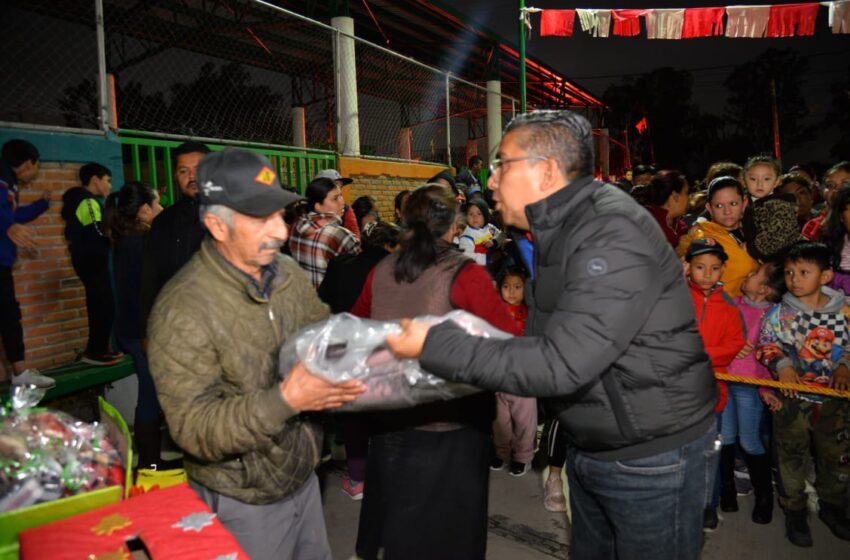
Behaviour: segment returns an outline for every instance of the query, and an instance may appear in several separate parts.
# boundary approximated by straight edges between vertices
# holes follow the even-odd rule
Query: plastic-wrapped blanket
[[[481,389],[465,384],[448,382],[421,369],[418,360],[398,360],[385,345],[386,337],[401,330],[398,322],[388,321],[363,320],[349,314],[340,314],[305,328],[287,339],[280,352],[280,372],[282,379],[298,361],[302,361],[310,371],[334,383],[357,378],[365,383],[367,390],[355,400],[335,410],[341,412],[399,409],[439,400],[448,400],[477,393]],[[464,311],[454,311],[440,317],[432,316],[416,318],[434,325],[451,319],[471,335],[505,339],[512,336],[495,328],[484,320]]]

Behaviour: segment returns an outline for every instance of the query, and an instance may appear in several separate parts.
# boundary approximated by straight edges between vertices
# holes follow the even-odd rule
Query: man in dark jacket
[[[196,176],[197,167],[202,158],[211,151],[206,145],[192,141],[181,144],[173,151],[172,156],[175,161],[175,176],[180,192],[180,199],[171,206],[162,211],[152,224],[147,240],[144,259],[140,306],[141,335],[143,339],[147,338],[147,323],[149,315],[158,294],[171,277],[184,266],[200,247],[204,232],[199,216],[199,209],[197,197],[198,191]]]
[[[617,187],[592,181],[593,155],[591,126],[584,118],[567,111],[544,111],[520,115],[507,126],[489,183],[506,224],[531,232],[534,240],[534,279],[526,289],[529,316],[526,337],[500,341],[469,336],[450,322],[430,328],[419,322],[405,323],[405,332],[388,340],[395,353],[405,357],[419,357],[424,368],[446,378],[517,395],[548,398],[568,436],[568,469],[573,527],[571,558],[620,558],[689,559],[699,557],[704,500],[716,467],[715,384],[697,327],[680,263],[650,215]]]

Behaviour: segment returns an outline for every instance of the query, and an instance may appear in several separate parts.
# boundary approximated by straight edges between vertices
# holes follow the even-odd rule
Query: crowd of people
[[[850,399],[809,393],[801,385],[850,391],[850,161],[839,162],[820,174],[807,165],[784,168],[769,156],[713,164],[696,182],[676,171],[641,165],[613,185],[594,180],[592,136],[588,121],[568,111],[540,111],[519,116],[507,126],[485,188],[480,182],[484,159],[475,156],[458,176],[444,170],[417,189],[397,193],[393,216],[381,216],[375,200],[364,196],[347,205],[341,188],[353,181],[332,168],[315,176],[301,196],[281,183],[268,159],[244,150],[213,151],[190,141],[173,150],[178,201],[163,211],[156,189],[135,180],[113,190],[110,170],[94,162],[80,168],[80,186],[64,193],[62,213],[72,264],[86,291],[90,337],[81,358],[94,365],[112,364],[123,356],[111,348],[111,332],[134,363],[140,386],[134,426],[140,466],[165,466],[159,449],[162,420],[180,449],[190,483],[253,558],[331,558],[315,470],[324,452],[323,426],[345,442],[347,470],[341,489],[353,499],[363,499],[355,553],[361,558],[484,558],[486,550],[489,476],[505,467],[516,478],[528,472],[539,445],[549,467],[542,507],[566,511],[561,472],[569,482],[573,558],[622,557],[697,558],[705,531],[718,530],[722,512],[738,511],[736,469],[746,468],[754,495],[753,523],[772,522],[776,487],[790,543],[812,547],[808,516],[809,496],[816,496],[818,516],[839,539],[850,540],[846,495],[850,468]],[[394,411],[333,416],[332,422],[315,414],[356,399],[365,388],[358,380],[333,385],[298,364],[280,380],[277,353],[284,341],[302,327],[341,312],[378,320],[402,320],[403,332],[387,341],[398,357],[416,358],[434,374],[485,389],[472,396]],[[53,380],[26,366],[12,271],[16,250],[34,247],[33,233],[24,224],[45,212],[49,199],[17,207],[17,188],[31,184],[38,172],[38,151],[26,141],[5,144],[0,179],[0,268],[3,346],[14,367],[13,383],[49,386]],[[508,340],[476,339],[449,323],[430,326],[408,319],[463,309],[515,336]],[[754,379],[754,384],[718,382],[714,372]],[[790,385],[777,390],[757,384],[773,378]]]

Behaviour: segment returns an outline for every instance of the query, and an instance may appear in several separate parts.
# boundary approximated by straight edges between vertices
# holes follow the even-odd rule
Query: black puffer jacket
[[[446,378],[519,395],[548,397],[573,445],[602,460],[634,459],[672,450],[701,436],[712,426],[716,392],[712,371],[695,323],[693,307],[678,259],[650,214],[618,188],[584,177],[526,209],[535,243],[535,281],[527,286],[526,297],[530,312],[526,337],[497,341],[468,337],[450,323],[431,328],[421,360],[425,368]]]

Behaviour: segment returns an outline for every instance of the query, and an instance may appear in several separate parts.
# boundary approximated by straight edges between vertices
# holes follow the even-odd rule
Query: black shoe
[[[826,503],[822,500],[819,500],[819,510],[818,517],[828,526],[831,531],[837,538],[850,541],[850,521],[847,517],[844,510],[840,507]]]
[[[497,457],[494,457],[490,462],[490,470],[495,471],[499,471],[503,469],[505,465],[504,461],[503,461]]]
[[[714,532],[718,528],[719,524],[719,517],[717,513],[716,508],[707,508],[704,510],[703,531],[706,532]]]
[[[81,361],[88,364],[99,366],[107,366],[117,364],[123,360],[124,354],[122,353],[106,353],[101,355],[83,354],[81,360]]]
[[[795,511],[786,511],[785,516],[786,536],[791,543],[797,546],[807,548],[813,546],[813,542],[811,532],[807,521],[808,513],[806,509]]]
[[[530,468],[530,464],[521,463],[513,461],[510,466],[509,475],[516,477],[520,477],[527,473]]]

